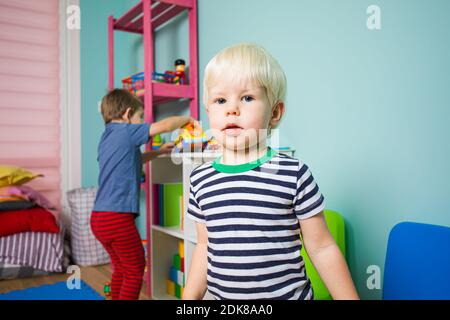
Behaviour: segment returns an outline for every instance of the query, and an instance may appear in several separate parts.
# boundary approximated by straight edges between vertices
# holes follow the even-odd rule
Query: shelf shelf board
[[[184,232],[178,227],[165,227],[157,225],[152,225],[152,229],[180,239],[183,240],[184,240]]]
[[[152,88],[153,104],[161,104],[182,99],[194,99],[194,90],[193,86],[189,85],[177,85],[164,83],[152,82]],[[144,99],[146,93],[147,92],[143,89],[136,92],[136,95],[142,99]]]
[[[197,242],[196,237],[192,235],[186,235],[185,238],[185,240],[189,241],[194,244],[198,243]]]
[[[151,20],[152,28],[156,29],[178,15],[185,10],[193,7],[193,0],[163,0],[155,1],[151,0]],[[141,1],[114,22],[114,29],[127,32],[138,33],[143,33],[143,1]]]

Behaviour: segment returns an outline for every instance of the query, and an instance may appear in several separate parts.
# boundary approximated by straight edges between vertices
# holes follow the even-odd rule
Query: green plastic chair
[[[314,300],[331,300],[332,298],[329,292],[312,263],[303,245],[300,253],[305,262],[306,272],[311,282],[312,287],[314,292]],[[324,214],[327,226],[331,234],[336,242],[342,253],[344,257],[346,252],[345,241],[345,224],[343,219],[341,215],[334,211],[328,210],[324,210]]]

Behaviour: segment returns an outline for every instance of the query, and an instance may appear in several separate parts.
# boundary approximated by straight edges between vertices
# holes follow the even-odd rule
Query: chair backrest
[[[329,292],[312,263],[303,245],[302,247],[301,254],[305,262],[305,266],[307,275],[311,282],[312,287],[314,292],[314,300],[329,300],[332,298]],[[346,249],[345,242],[345,224],[343,219],[341,215],[334,211],[328,210],[324,210],[324,215],[328,228],[330,232],[345,258]]]
[[[388,241],[384,272],[383,295],[383,299],[392,300],[401,300],[405,299],[412,300],[443,299],[450,299],[450,228],[442,226],[409,222],[403,222],[398,224],[391,230]]]

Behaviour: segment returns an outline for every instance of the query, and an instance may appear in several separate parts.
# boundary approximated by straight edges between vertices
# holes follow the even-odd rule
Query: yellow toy
[[[203,151],[206,147],[209,140],[204,131],[200,128],[195,128],[193,123],[189,123],[181,128],[179,135],[174,142],[175,146],[174,148],[175,152],[196,152]]]
[[[152,149],[155,150],[159,149],[162,146],[163,142],[162,144],[162,139],[160,135],[161,134],[157,134],[153,137],[152,144]]]
[[[169,279],[166,280],[166,291],[168,295],[174,296],[182,300],[185,283],[184,256],[184,241],[179,239],[178,246],[178,253],[173,256],[173,260],[172,265],[169,272]]]

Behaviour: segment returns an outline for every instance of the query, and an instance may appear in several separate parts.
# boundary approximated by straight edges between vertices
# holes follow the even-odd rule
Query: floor
[[[39,276],[28,278],[9,280],[0,280],[0,293],[5,293],[10,291],[24,289],[41,285],[54,283],[67,280],[72,275],[63,273],[61,274],[46,276]],[[110,264],[105,265],[85,267],[81,267],[81,279],[84,281],[96,291],[104,297],[104,286],[111,278]],[[146,293],[146,285],[144,282],[139,299],[142,300],[150,300]],[[108,296],[107,299],[111,299]]]

